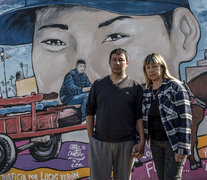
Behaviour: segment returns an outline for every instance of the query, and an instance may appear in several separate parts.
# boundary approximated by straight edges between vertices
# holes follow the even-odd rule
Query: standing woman
[[[146,89],[143,95],[143,106],[142,104],[144,127],[145,129],[146,137],[151,139],[151,150],[155,166],[159,180],[180,180],[182,176],[182,172],[184,164],[185,164],[186,156],[190,154],[190,141],[192,121],[191,109],[188,94],[186,90],[180,81],[170,75],[167,65],[165,61],[160,54],[152,53],[145,58],[143,66],[143,69],[146,81]]]

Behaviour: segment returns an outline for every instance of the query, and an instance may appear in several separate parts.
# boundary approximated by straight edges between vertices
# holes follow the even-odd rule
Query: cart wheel
[[[15,146],[13,142],[10,138],[11,137],[5,136],[7,135],[0,134],[0,174],[4,173],[8,171],[9,171],[13,164],[16,158],[16,153]]]
[[[37,143],[33,146],[29,148],[29,150],[32,156],[38,161],[46,161],[55,158],[58,154],[60,150],[61,144],[61,136],[59,135],[52,135],[51,137],[50,135],[50,140],[48,142],[42,143]]]

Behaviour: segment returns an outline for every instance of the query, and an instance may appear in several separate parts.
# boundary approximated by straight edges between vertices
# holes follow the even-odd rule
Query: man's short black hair
[[[127,51],[121,48],[116,48],[118,49],[113,49],[115,50],[111,51],[109,58],[109,62],[110,61],[113,54],[119,54],[117,55],[124,54],[126,58],[126,61],[128,61],[129,57],[128,59],[128,55]]]
[[[76,66],[79,64],[86,64],[85,60],[79,60],[76,62]]]

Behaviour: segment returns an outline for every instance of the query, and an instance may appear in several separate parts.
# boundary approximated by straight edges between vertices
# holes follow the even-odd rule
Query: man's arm
[[[94,84],[93,84],[89,93],[89,94],[86,106],[86,123],[87,129],[89,140],[92,138],[94,129],[94,122],[96,111],[96,107],[97,107],[96,103],[95,88],[95,81]]]
[[[134,146],[132,150],[132,155],[137,158],[139,159],[144,155],[145,139],[144,130],[143,123],[142,119],[138,119],[136,122],[136,129],[138,132],[140,140],[139,143]]]
[[[88,135],[89,141],[91,139],[93,135],[94,123],[94,116],[90,115],[86,116],[86,122]]]
[[[140,143],[146,144],[145,143],[145,136],[144,131],[143,120],[142,119],[138,119],[136,122],[136,128],[140,138]]]

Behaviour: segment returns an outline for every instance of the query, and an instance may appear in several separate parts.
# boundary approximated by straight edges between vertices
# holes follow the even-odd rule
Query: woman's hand
[[[185,160],[187,156],[185,155],[183,155],[175,153],[175,161],[177,162],[181,162]]]

